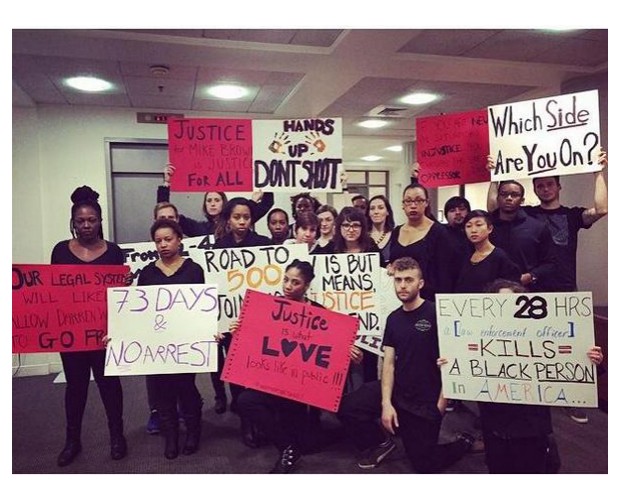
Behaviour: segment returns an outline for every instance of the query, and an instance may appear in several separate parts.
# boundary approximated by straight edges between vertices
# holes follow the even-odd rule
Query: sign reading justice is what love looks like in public
[[[530,404],[577,407],[598,407],[596,368],[586,355],[594,343],[593,309],[591,292],[516,294],[511,293],[491,294],[436,294],[440,355],[448,361],[442,368],[443,391],[446,398],[499,403]]]

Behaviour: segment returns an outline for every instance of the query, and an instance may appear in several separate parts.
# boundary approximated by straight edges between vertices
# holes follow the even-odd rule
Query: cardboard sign
[[[134,375],[180,373],[193,373],[217,371],[217,343],[214,336],[217,332],[218,303],[216,286],[207,284],[188,284],[184,285],[157,285],[108,289],[108,335],[110,340],[107,346],[105,375]]]
[[[487,156],[489,152],[489,138],[486,109],[429,117],[416,118],[416,153],[420,168],[418,179],[425,187],[433,187],[465,184],[489,181],[489,173],[486,167]]]
[[[125,259],[125,264],[129,266],[132,276],[132,285],[137,285],[138,279],[141,269],[150,263],[156,261],[159,257],[154,242],[149,241],[145,242],[130,243],[118,244],[123,252]],[[193,249],[206,250],[212,248],[215,241],[215,237],[212,233],[211,235],[200,236],[188,238],[183,238],[181,250],[180,254],[184,257],[189,257],[189,250]]]
[[[229,332],[230,320],[239,318],[244,295],[247,289],[259,290],[265,293],[277,295],[282,295],[282,282],[286,267],[295,259],[310,261],[307,244],[288,244],[277,246],[233,248],[227,249],[215,249],[204,251],[197,249],[188,249],[190,256],[195,262],[204,268],[206,281],[216,284],[219,292],[218,296],[219,306],[218,328],[220,332]]]
[[[238,330],[234,334],[230,349],[227,355],[222,376],[223,380],[335,412],[338,410],[350,362],[350,350],[357,332],[357,319],[307,304],[248,290],[245,297]]]
[[[252,182],[252,120],[232,119],[173,119],[168,121],[169,161],[177,168],[171,179],[171,191],[203,192],[210,191],[253,191]]]
[[[304,191],[341,192],[342,188],[340,176],[342,169],[342,120],[338,118],[313,118],[309,119],[274,120],[253,120],[253,147],[254,189],[275,192],[300,192]]]
[[[589,360],[586,353],[594,344],[593,309],[591,292],[514,294],[436,294],[440,355],[449,362],[442,366],[443,393],[446,398],[487,402],[579,407],[598,407],[596,368]]]
[[[106,288],[111,287],[124,286],[126,277],[129,270],[127,266],[109,265],[48,265],[12,264],[12,353],[83,351],[100,349],[104,347],[101,340],[107,331],[107,315]]]
[[[599,113],[598,90],[582,92],[489,107],[488,112],[490,147],[490,152],[495,161],[495,169],[491,175],[491,180],[496,181],[532,177],[540,177],[576,174],[602,170],[597,161],[598,151],[601,146]]]

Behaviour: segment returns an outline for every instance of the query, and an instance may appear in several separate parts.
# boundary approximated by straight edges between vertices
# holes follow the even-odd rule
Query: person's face
[[[349,221],[345,220],[341,225],[340,230],[341,230],[341,234],[345,242],[349,243],[353,243],[358,241],[361,235],[362,227],[362,223],[358,221]]]
[[[74,214],[72,223],[78,237],[83,240],[93,240],[99,238],[101,227],[101,220],[95,209],[89,206],[82,206],[77,209]]]
[[[408,219],[416,220],[422,218],[428,205],[428,201],[425,193],[423,189],[417,187],[415,188],[407,189],[404,194],[403,201],[403,209]]]
[[[334,226],[335,219],[331,212],[324,212],[318,215],[320,225],[320,231],[321,235],[326,236],[331,236]]]
[[[222,212],[224,203],[222,198],[220,194],[216,192],[208,192],[205,201],[205,209],[208,215],[213,216],[217,216]]]
[[[509,183],[500,185],[497,200],[499,211],[507,213],[513,213],[518,210],[523,200],[520,186],[517,184]]]
[[[561,187],[555,178],[551,177],[547,178],[536,179],[533,181],[535,194],[541,202],[551,202],[555,201],[559,199]]]
[[[297,268],[293,267],[286,271],[283,280],[283,292],[286,299],[297,301],[301,301],[303,298],[309,287],[309,283],[306,282],[303,276]]]
[[[251,212],[248,206],[242,205],[236,205],[232,210],[229,220],[229,224],[231,232],[241,237],[245,236],[248,232],[252,223],[251,216]]]
[[[394,282],[395,292],[399,300],[404,303],[410,303],[417,299],[421,290],[424,285],[424,281],[420,276],[419,270],[415,269],[409,269],[402,271],[395,271],[393,276]]]
[[[468,213],[468,211],[465,205],[460,205],[453,208],[448,211],[446,215],[447,221],[449,226],[454,226],[452,227],[458,226],[462,224],[465,217]]]
[[[312,203],[310,199],[304,197],[297,199],[295,206],[295,211],[296,213],[300,213],[310,211],[312,211]]]
[[[378,224],[384,223],[388,215],[388,210],[383,200],[379,199],[374,199],[376,200],[371,201],[369,209],[369,216],[373,223]]]
[[[492,231],[492,226],[490,227],[484,217],[472,217],[465,225],[465,230],[467,237],[471,243],[475,244],[488,239],[489,236]]]
[[[308,226],[304,227],[298,227],[295,232],[296,242],[299,243],[305,243],[311,245],[316,241],[317,227],[315,226]]]
[[[284,240],[288,232],[288,223],[286,215],[282,212],[274,212],[269,219],[268,224],[268,228],[271,234],[273,239],[278,240]]]
[[[367,200],[364,198],[359,198],[353,201],[353,206],[365,212],[367,207]]]
[[[156,230],[154,237],[156,248],[161,258],[165,259],[175,257],[179,252],[182,240],[172,228],[164,227]]]
[[[168,219],[173,220],[177,222],[179,222],[179,220],[178,216],[175,211],[172,207],[165,207],[158,210],[156,219]]]

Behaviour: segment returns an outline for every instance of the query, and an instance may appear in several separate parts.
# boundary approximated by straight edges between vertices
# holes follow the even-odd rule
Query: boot
[[[190,455],[196,453],[200,445],[201,429],[201,415],[191,415],[193,416],[186,415],[186,428],[187,432],[184,446],[182,452],[185,455]]]
[[[109,423],[110,439],[110,455],[113,460],[119,460],[123,458],[127,455],[127,445],[123,430],[123,421],[116,419],[115,423]]]
[[[67,428],[66,442],[64,447],[57,459],[57,466],[63,467],[68,465],[73,462],[82,449],[81,445],[80,432],[78,429]]]
[[[179,453],[178,444],[178,425],[179,427],[178,418],[176,412],[160,410],[161,429],[165,439],[165,447],[164,456],[168,459],[173,459],[177,458]]]

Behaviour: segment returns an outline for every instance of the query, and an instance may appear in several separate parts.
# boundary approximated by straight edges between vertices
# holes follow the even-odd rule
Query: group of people
[[[488,210],[474,209],[464,197],[452,197],[443,208],[448,224],[440,224],[431,212],[428,189],[414,181],[402,192],[402,208],[407,221],[396,227],[393,210],[387,197],[380,195],[367,199],[359,194],[340,212],[304,192],[291,198],[292,222],[284,209],[275,207],[272,193],[255,193],[250,200],[239,196],[228,200],[225,193],[207,192],[202,205],[206,220],[198,221],[183,216],[169,200],[169,182],[175,168],[169,165],[164,169],[164,184],[159,187],[151,235],[160,258],[141,270],[138,285],[205,283],[203,268],[179,253],[183,236],[214,235],[214,248],[231,248],[298,243],[306,244],[311,254],[376,252],[394,280],[394,292],[403,305],[389,315],[385,324],[381,367],[377,356],[352,346],[350,374],[337,416],[361,453],[358,464],[362,468],[375,468],[397,447],[392,435],[399,434],[414,470],[418,472],[439,472],[470,451],[475,437],[461,432],[453,443],[437,444],[443,414],[451,405],[442,397],[440,368],[445,361],[439,357],[434,299],[437,293],[555,292],[576,290],[577,230],[589,227],[607,213],[607,187],[602,171],[595,173],[594,207],[562,207],[559,197],[561,188],[559,177],[534,178],[534,190],[541,203],[536,207],[523,207],[524,187],[516,180],[490,184]],[[272,472],[286,473],[295,469],[305,449],[301,436],[320,432],[319,409],[231,384],[231,407],[220,374],[235,327],[231,331],[218,335],[220,371],[210,374],[215,394],[215,412],[221,414],[229,409],[240,416],[243,443],[253,448],[268,440],[278,448],[278,458]],[[490,472],[546,473],[551,427],[549,407],[488,403],[479,405],[486,460]],[[81,451],[81,426],[87,395],[91,367],[109,420],[111,459],[122,459],[128,452],[123,430],[122,391],[119,377],[104,377],[105,351],[61,353],[67,384],[65,400],[66,443],[58,458],[58,466],[70,465]],[[195,384],[195,374],[150,375],[146,378],[150,413],[147,432],[164,434],[166,459],[196,452],[200,446],[202,399]],[[85,185],[73,191],[70,227],[73,238],[57,244],[52,253],[52,264],[123,264],[123,254],[117,244],[103,239],[102,216],[97,193]],[[282,294],[291,300],[304,301],[314,275],[310,263],[296,260],[285,269]],[[271,237],[258,234],[253,225],[265,215]],[[600,348],[593,346],[588,352],[589,359],[598,366],[604,358]],[[187,431],[183,447],[179,447],[179,417],[184,418]],[[604,169],[607,165],[606,152],[600,151],[599,162]]]

